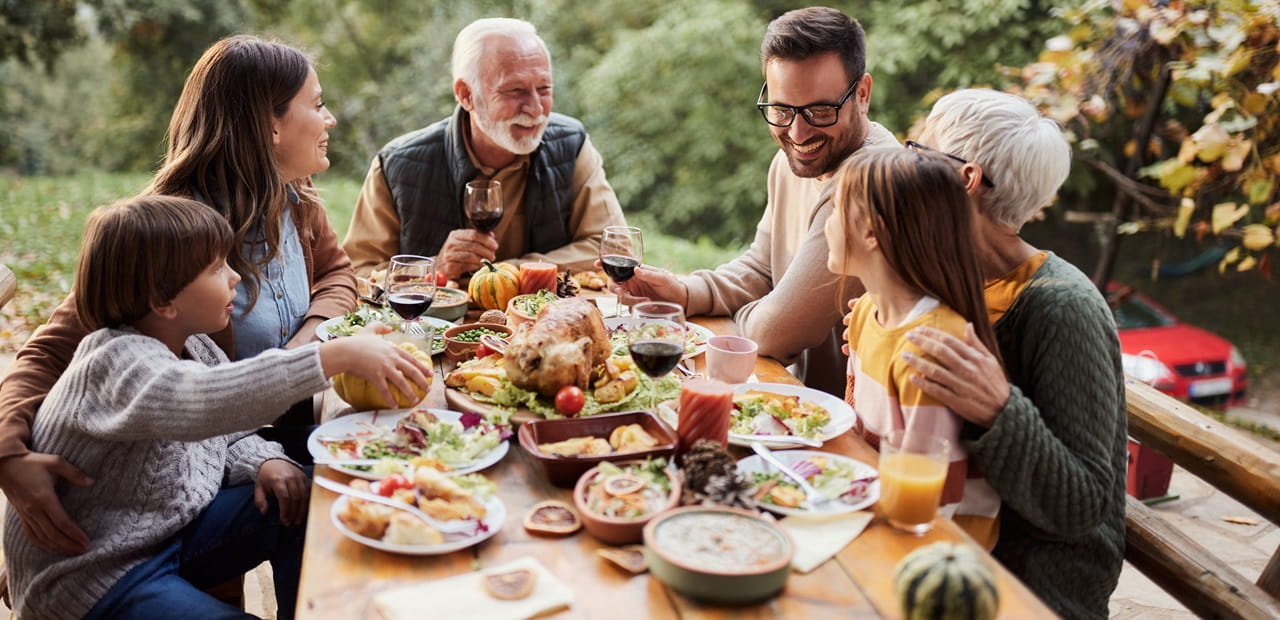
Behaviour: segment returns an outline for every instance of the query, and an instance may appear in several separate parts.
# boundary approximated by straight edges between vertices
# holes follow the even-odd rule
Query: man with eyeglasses
[[[830,179],[842,161],[863,146],[897,144],[893,134],[866,118],[873,80],[865,71],[865,36],[858,22],[838,10],[814,7],[787,12],[770,23],[760,50],[765,81],[756,104],[780,148],[769,169],[767,185],[768,202],[751,247],[742,256],[713,270],[700,270],[683,277],[642,265],[632,279],[618,286],[624,302],[650,297],[683,304],[688,315],[733,315],[742,334],[758,342],[759,353],[796,366],[791,370],[809,386],[841,397],[844,393],[846,356],[840,350],[844,300],[838,300],[839,279],[826,269],[827,249],[823,228],[831,208],[824,196]],[[862,288],[852,281],[845,288],[847,295],[858,296]]]

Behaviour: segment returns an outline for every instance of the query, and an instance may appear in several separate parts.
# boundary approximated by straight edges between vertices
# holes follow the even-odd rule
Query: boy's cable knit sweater
[[[1000,535],[993,554],[1056,612],[1067,618],[1106,618],[1109,596],[1117,585],[1125,542],[1124,500],[1127,468],[1127,422],[1118,338],[1110,310],[1096,288],[1077,268],[1051,254],[994,326],[1001,353],[1012,385],[1011,396],[990,429],[973,432],[967,445],[971,457],[1002,500]]]
[[[269,423],[293,403],[326,388],[316,345],[290,350],[272,350],[246,361],[231,363],[206,335],[192,336],[184,344],[191,360],[180,359],[160,341],[129,330],[101,329],[82,340],[73,361],[44,401],[32,430],[32,451],[60,455],[95,479],[90,488],[69,487],[60,500],[70,516],[92,540],[86,554],[71,556],[39,550],[29,542],[12,505],[5,516],[4,547],[16,612],[22,618],[78,618],[84,616],[127,571],[152,556],[210,503],[221,486],[252,482],[263,461],[285,457],[280,446],[245,431]]]

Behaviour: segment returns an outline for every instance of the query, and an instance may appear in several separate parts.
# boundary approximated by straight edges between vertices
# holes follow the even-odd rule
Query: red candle
[[[519,294],[531,294],[544,289],[556,292],[557,276],[558,271],[556,264],[540,262],[531,262],[520,265],[520,279]]]
[[[715,380],[699,378],[687,381],[683,384],[680,396],[677,434],[678,438],[678,453],[685,453],[698,439],[709,439],[727,446],[733,400],[733,391],[731,385]]]

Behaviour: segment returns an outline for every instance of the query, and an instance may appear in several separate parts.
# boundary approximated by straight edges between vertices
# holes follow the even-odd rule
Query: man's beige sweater
[[[743,335],[759,343],[759,354],[770,356],[786,364],[795,364],[794,372],[807,386],[844,397],[846,356],[840,351],[842,323],[847,301],[864,291],[857,279],[845,278],[842,295],[840,279],[827,270],[828,249],[823,226],[832,209],[824,194],[830,179],[802,178],[792,174],[784,152],[779,150],[771,163],[767,183],[768,200],[752,245],[742,256],[713,270],[698,270],[682,279],[688,288],[688,315],[732,315]],[[863,147],[898,144],[894,135],[877,123],[871,122]]]

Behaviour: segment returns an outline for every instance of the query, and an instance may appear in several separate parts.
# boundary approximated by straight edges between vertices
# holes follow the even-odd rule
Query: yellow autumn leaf
[[[1247,271],[1253,268],[1257,263],[1255,256],[1249,255],[1239,262],[1236,268],[1239,272]]]
[[[1269,177],[1255,179],[1248,183],[1247,188],[1250,204],[1263,204],[1270,200],[1272,194],[1274,189],[1274,178]]]
[[[1219,263],[1218,268],[1220,274],[1224,273],[1227,266],[1239,260],[1240,248],[1237,246],[1228,252]]]
[[[1239,171],[1242,167],[1253,146],[1252,141],[1247,139],[1243,140],[1230,142],[1228,147],[1222,159],[1222,167],[1224,171],[1231,172]]]
[[[1237,49],[1226,59],[1223,73],[1225,77],[1229,77],[1245,69],[1249,66],[1252,54],[1250,49],[1246,45]]]
[[[1198,149],[1197,155],[1202,162],[1209,163],[1218,160],[1227,150],[1230,140],[1229,134],[1215,123],[1204,125],[1192,135],[1192,139],[1196,142]]]
[[[1251,224],[1244,227],[1243,232],[1242,245],[1250,250],[1259,251],[1271,245],[1275,242],[1275,236],[1270,228],[1261,224]]]
[[[1212,230],[1214,234],[1218,234],[1231,226],[1250,211],[1248,205],[1238,206],[1233,202],[1228,202],[1215,205],[1212,212]]]
[[[1280,223],[1280,202],[1269,205],[1264,211],[1264,220],[1267,224],[1272,225]]]
[[[1184,237],[1192,215],[1195,209],[1195,203],[1193,199],[1184,196],[1180,203],[1178,211],[1173,227],[1174,234],[1178,238]]]
[[[1178,161],[1184,164],[1190,164],[1196,157],[1198,150],[1198,146],[1194,139],[1188,138],[1182,140],[1177,158]]]
[[[1243,98],[1242,107],[1249,115],[1258,116],[1265,112],[1270,98],[1258,92],[1250,92]]]
[[[1195,182],[1199,173],[1196,167],[1180,163],[1175,160],[1168,160],[1172,165],[1164,167],[1159,177],[1159,183],[1171,193],[1176,194],[1180,193],[1188,186]]]

